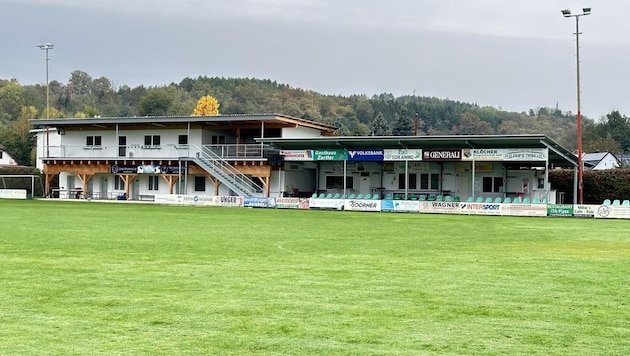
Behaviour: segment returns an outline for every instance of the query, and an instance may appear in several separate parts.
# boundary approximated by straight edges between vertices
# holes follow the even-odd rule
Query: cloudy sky
[[[209,76],[262,78],[326,94],[381,94],[430,96],[486,105],[518,112],[545,106],[558,107],[564,111],[576,111],[576,76],[575,19],[564,19],[559,10],[567,8],[578,14],[583,7],[592,7],[592,15],[580,18],[582,114],[597,119],[615,109],[630,116],[630,100],[626,87],[630,79],[630,0],[388,0],[0,0],[0,79],[16,78],[22,84],[45,83],[45,55],[35,44],[50,42],[56,47],[50,51],[49,72],[51,80],[67,81],[72,71],[82,70],[94,77],[105,76],[117,84],[154,86],[177,82],[186,77]]]

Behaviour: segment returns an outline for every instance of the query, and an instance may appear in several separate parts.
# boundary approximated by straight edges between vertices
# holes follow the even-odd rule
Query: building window
[[[178,138],[178,144],[183,145],[187,145],[188,143],[188,135],[179,135]]]
[[[87,136],[86,139],[86,146],[101,146],[101,136]]]
[[[144,138],[144,145],[147,146],[159,146],[160,144],[160,136],[158,135],[145,135]]]
[[[326,176],[326,189],[344,189],[343,184],[343,176]],[[351,176],[347,176],[346,179],[346,189],[353,189],[353,177]]]
[[[212,136],[212,145],[225,144],[226,142],[226,137],[224,136]]]
[[[483,190],[481,190],[485,193],[498,193],[503,192],[503,177],[483,177]]]
[[[420,176],[420,189],[423,190],[438,190],[439,188],[439,174],[435,173],[422,173]]]
[[[408,174],[408,189],[417,189],[417,174],[415,173],[412,173]],[[398,189],[406,189],[406,177],[404,173],[400,173],[399,175],[398,186],[399,184]]]
[[[158,184],[159,180],[159,176],[148,176],[148,190],[151,191],[155,191],[159,190]]]
[[[124,190],[125,186],[124,187],[124,182],[121,177],[122,176],[116,175],[114,178],[114,190]]]
[[[195,176],[194,186],[194,190],[197,191],[205,191],[206,189],[206,180],[205,176]]]

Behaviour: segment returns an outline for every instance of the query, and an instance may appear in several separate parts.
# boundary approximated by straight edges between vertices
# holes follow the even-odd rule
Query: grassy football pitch
[[[457,354],[624,355],[630,353],[630,221],[559,218],[505,217],[157,206],[149,204],[0,200],[0,355],[64,354],[95,355],[217,354],[222,355],[374,355]]]

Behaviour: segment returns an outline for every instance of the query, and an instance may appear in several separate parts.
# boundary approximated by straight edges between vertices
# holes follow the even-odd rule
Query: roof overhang
[[[253,114],[251,115],[229,115],[207,116],[150,116],[118,117],[104,117],[61,119],[41,119],[31,120],[31,124],[35,128],[51,127],[68,129],[79,128],[109,129],[116,126],[133,126],[140,127],[149,125],[157,127],[168,128],[191,124],[221,128],[255,128],[268,127],[289,128],[299,126],[311,128],[321,131],[323,135],[332,135],[337,131],[337,127],[313,121],[280,114]]]

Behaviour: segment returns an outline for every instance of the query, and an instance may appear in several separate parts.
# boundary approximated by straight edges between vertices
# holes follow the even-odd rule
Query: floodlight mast
[[[576,39],[576,71],[577,79],[576,83],[577,89],[577,119],[576,117],[577,125],[577,162],[578,179],[577,190],[577,204],[583,204],[583,169],[584,171],[583,163],[582,136],[581,97],[580,74],[580,60],[579,53],[580,55],[579,36],[580,35],[579,28],[579,17],[591,14],[591,7],[584,7],[581,14],[572,14],[570,9],[561,10],[562,15],[566,18],[574,17],[576,21],[576,29],[575,33]],[[574,198],[574,204],[576,201],[575,196]]]
[[[48,51],[54,49],[54,44],[50,43],[45,43],[47,44],[39,44],[37,45],[41,50],[45,50],[46,75],[46,117],[48,120],[49,116],[49,87],[48,64],[49,60]]]

